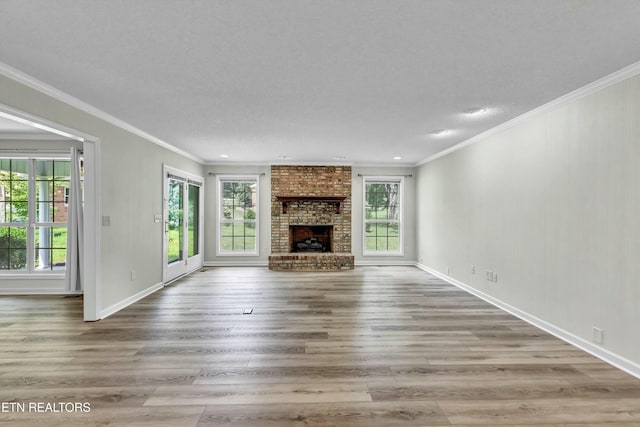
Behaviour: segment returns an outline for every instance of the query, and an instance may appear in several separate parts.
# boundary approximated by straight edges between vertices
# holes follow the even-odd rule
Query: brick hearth
[[[349,269],[354,268],[354,258],[351,252],[351,186],[352,172],[349,166],[283,166],[271,167],[271,254],[269,258],[269,268],[273,270],[300,271],[325,271]],[[296,225],[333,225],[332,239],[333,237],[332,252],[315,253],[311,252],[299,253],[291,253],[290,226]]]

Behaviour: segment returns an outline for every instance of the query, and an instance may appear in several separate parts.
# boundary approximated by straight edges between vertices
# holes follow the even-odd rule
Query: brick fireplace
[[[269,258],[269,268],[273,270],[316,271],[332,271],[354,268],[354,258],[351,252],[351,166],[313,166],[279,165],[271,167],[271,254]]]

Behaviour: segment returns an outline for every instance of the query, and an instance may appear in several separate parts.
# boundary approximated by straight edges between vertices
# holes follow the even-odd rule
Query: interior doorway
[[[24,247],[14,247],[14,240],[4,248],[10,251],[17,248],[16,253],[25,252],[25,268],[15,274],[11,271],[2,279],[6,282],[16,283],[15,289],[5,289],[6,293],[18,294],[67,293],[83,293],[83,316],[85,321],[95,321],[101,319],[100,282],[99,262],[100,256],[100,237],[99,218],[100,208],[99,179],[99,165],[100,139],[82,132],[5,105],[0,103],[0,140],[6,151],[5,157],[14,158],[20,154],[31,163],[29,167],[33,176],[25,181],[34,180],[34,184],[27,183],[27,195],[19,200],[5,200],[5,211],[9,204],[11,209],[20,204],[26,205],[28,222],[12,221],[9,215],[9,228],[24,228],[25,240]],[[76,148],[83,152],[82,173],[84,178],[81,204],[83,233],[77,236],[82,245],[78,273],[80,288],[53,289],[49,284],[56,281],[57,266],[52,261],[62,257],[62,250],[56,242],[64,241],[65,227],[59,227],[53,211],[61,212],[66,199],[64,179],[60,179],[61,185],[55,185],[55,178],[48,194],[37,190],[37,181],[49,181],[50,176],[65,177],[65,173],[60,174],[59,167],[67,164],[53,159],[61,157],[59,141],[73,141]],[[30,146],[34,141],[39,141],[37,149]],[[5,183],[5,187],[15,190],[15,186]],[[65,270],[69,273],[70,269],[65,259]],[[42,271],[39,267],[50,267],[48,271]],[[46,158],[38,163],[37,157]],[[32,149],[25,153],[25,146]],[[55,191],[61,191],[57,197]]]

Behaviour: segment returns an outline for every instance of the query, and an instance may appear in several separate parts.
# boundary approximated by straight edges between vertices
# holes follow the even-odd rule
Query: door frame
[[[100,201],[100,150],[101,142],[100,138],[30,113],[0,103],[0,112],[18,119],[23,122],[59,135],[82,142],[84,165],[84,226],[83,289],[83,315],[84,321],[96,321],[104,317],[102,313],[101,302],[101,272],[100,268],[101,248],[101,230],[99,226],[101,210]],[[0,66],[0,76],[3,70]],[[24,83],[19,77],[18,81]],[[65,289],[64,293],[69,293]]]
[[[203,235],[204,205],[204,189],[205,181],[203,177],[163,164],[163,173],[162,177],[163,183],[162,207],[163,211],[162,218],[162,275],[164,284],[170,283],[182,276],[202,267],[203,263],[203,247],[204,239]],[[168,235],[167,231],[168,223],[168,187],[169,175],[183,179],[183,220],[184,239],[183,240],[183,259],[171,264],[167,264],[168,250]],[[188,187],[193,184],[199,184],[200,189],[199,193],[198,214],[198,234],[197,238],[199,251],[197,256],[188,257],[188,208],[189,198]]]

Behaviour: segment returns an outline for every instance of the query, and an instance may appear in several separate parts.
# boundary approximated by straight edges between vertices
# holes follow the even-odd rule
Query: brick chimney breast
[[[317,166],[277,165],[271,167],[271,254],[269,258],[269,269],[276,270],[316,271],[332,271],[354,268],[354,258],[351,252],[351,184],[352,170],[350,166]],[[290,233],[294,226],[330,226],[332,230],[331,235],[331,252],[292,253]],[[286,202],[277,198],[285,198]]]

